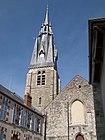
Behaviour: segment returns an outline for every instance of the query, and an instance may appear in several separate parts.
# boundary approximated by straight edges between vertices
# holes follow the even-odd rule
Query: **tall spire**
[[[49,14],[48,3],[47,4],[45,16],[44,23],[46,25],[50,24],[49,23]]]
[[[52,29],[49,19],[49,13],[48,4],[47,4],[45,16],[44,21],[42,24],[41,29],[37,38],[36,39],[35,46],[34,44],[34,49],[32,55],[30,66],[31,67],[35,67],[48,66],[52,66],[56,67],[57,55],[58,54],[54,52],[58,52],[57,51],[54,46],[54,42]]]
[[[44,110],[49,103],[59,94],[60,90],[60,81],[57,69],[57,50],[55,47],[54,43],[54,39],[52,29],[49,18],[49,14],[48,3],[47,5],[45,15],[40,31],[36,39],[34,47],[30,64],[28,73],[27,74],[26,86],[25,90],[25,94],[29,92],[32,97],[32,106],[36,107],[39,110]],[[41,103],[38,102],[42,101],[41,102]]]
[[[49,12],[48,3],[47,3],[45,15],[44,22],[42,24],[41,29],[39,33],[39,37],[41,34],[47,34],[45,33],[49,34],[48,33],[50,34],[54,34],[52,32],[51,23],[49,19]]]

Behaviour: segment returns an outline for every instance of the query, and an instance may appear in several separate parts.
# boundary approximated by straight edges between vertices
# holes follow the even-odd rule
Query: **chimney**
[[[27,106],[31,107],[32,105],[32,98],[29,93],[26,93],[24,96],[24,102]]]

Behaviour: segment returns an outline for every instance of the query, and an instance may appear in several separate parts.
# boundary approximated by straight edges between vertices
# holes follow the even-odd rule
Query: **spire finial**
[[[44,23],[45,25],[48,24],[49,24],[49,15],[48,4],[48,0],[47,1],[46,11]]]
[[[48,0],[46,0],[47,6],[48,8]]]

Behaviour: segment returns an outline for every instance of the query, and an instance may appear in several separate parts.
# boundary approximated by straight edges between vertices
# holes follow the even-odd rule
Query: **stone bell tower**
[[[25,92],[25,96],[27,93],[31,95],[32,99],[32,106],[36,107],[37,109],[41,111],[45,109],[48,104],[60,93],[60,81],[57,69],[57,50],[54,45],[54,40],[51,23],[50,24],[49,18],[49,14],[48,5],[47,5],[45,17],[44,22],[43,22],[38,36],[36,39],[34,47],[30,64],[29,69],[27,74]]]

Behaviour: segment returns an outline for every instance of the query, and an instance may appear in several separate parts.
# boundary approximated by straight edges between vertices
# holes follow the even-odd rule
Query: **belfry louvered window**
[[[42,71],[42,82],[41,80],[43,86],[44,84],[45,86],[45,71]]]
[[[37,85],[41,85],[41,73],[42,72],[38,71],[37,78]]]
[[[37,76],[37,85],[45,85],[45,71],[38,71]]]

